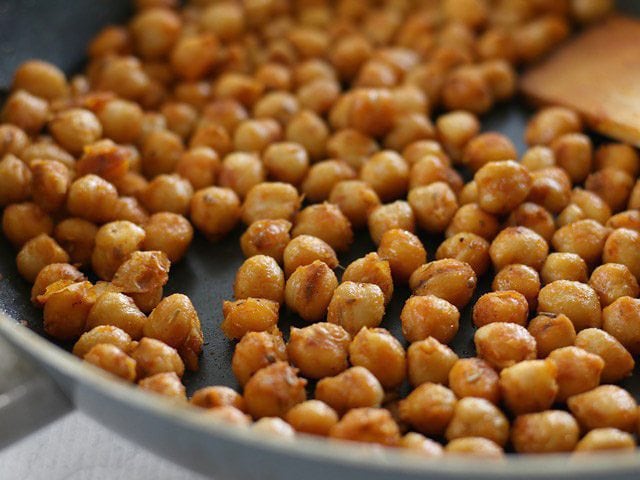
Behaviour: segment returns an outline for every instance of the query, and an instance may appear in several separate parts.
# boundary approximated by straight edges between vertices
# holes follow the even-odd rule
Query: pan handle
[[[69,412],[73,408],[69,400],[60,390],[54,382],[44,371],[22,357],[4,340],[0,336],[0,450]]]

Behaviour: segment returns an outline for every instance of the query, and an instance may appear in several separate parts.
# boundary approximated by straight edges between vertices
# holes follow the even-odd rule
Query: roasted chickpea
[[[398,200],[392,203],[379,206],[369,213],[368,224],[369,232],[374,243],[379,244],[382,237],[387,231],[394,229],[403,229],[411,232],[415,231],[415,215],[411,206],[408,202]]]
[[[291,220],[300,208],[301,198],[298,194],[297,190],[292,185],[284,183],[276,182],[271,183],[266,182],[254,186],[247,193],[242,209],[242,219],[248,226],[257,220],[272,219],[278,219]]]
[[[517,207],[510,215],[506,223],[510,226],[523,226],[535,232],[548,242],[550,242],[556,229],[554,219],[552,215],[545,208],[534,203],[526,202]]]
[[[329,195],[329,202],[338,206],[354,228],[359,228],[367,224],[368,214],[380,205],[380,201],[374,190],[364,182],[356,180],[345,180],[339,182],[334,185]]]
[[[497,292],[506,291],[514,291],[518,292],[524,296],[528,303],[529,309],[533,309],[537,304],[537,298],[540,288],[540,279],[538,273],[532,268],[528,266],[520,264],[511,264],[503,268],[496,274],[492,283],[492,289]]]
[[[457,193],[463,189],[463,182],[462,178],[458,172],[452,168],[448,166],[448,162],[437,156],[432,154],[427,154],[416,161],[411,167],[409,179],[409,190],[422,186],[429,185],[436,182],[443,182],[449,185],[452,190]]]
[[[629,145],[620,143],[610,143],[599,146],[595,153],[595,167],[599,170],[607,168],[615,168],[624,171],[635,178],[640,172],[640,158],[636,150]]]
[[[263,162],[269,176],[277,181],[289,183],[293,185],[299,185],[306,176],[309,169],[309,160],[308,155],[304,147],[299,144],[291,142],[282,142],[280,143],[274,143],[267,147],[262,156]]]
[[[36,304],[39,296],[45,294],[46,288],[53,283],[62,280],[68,280],[72,282],[79,282],[85,280],[84,275],[74,266],[67,263],[52,263],[42,268],[35,279],[31,292],[31,301]]]
[[[462,66],[455,69],[446,77],[442,90],[442,100],[443,104],[447,110],[465,110],[477,114],[481,114],[487,112],[491,107],[494,101],[492,91],[481,70],[474,66]]]
[[[587,220],[581,220],[567,225],[557,230],[553,237],[552,243],[555,249],[561,252],[565,252],[574,253],[580,256],[587,264],[592,264],[598,261],[603,252],[610,230],[594,220],[589,219]],[[615,260],[609,260],[608,261],[615,262]]]
[[[98,107],[96,114],[102,126],[104,136],[120,144],[132,143],[138,140],[142,132],[143,112],[140,106],[134,102],[122,99],[115,98],[110,100]]]
[[[549,354],[548,358],[556,364],[557,370],[557,381],[559,389],[557,395],[556,400],[560,402],[565,402],[571,396],[591,390],[600,384],[600,376],[605,364],[601,357],[574,346],[560,348],[555,350]]]
[[[410,393],[405,399],[400,402],[400,418],[404,421],[408,422],[412,427],[426,435],[442,435],[453,417],[457,401],[455,394],[447,388],[441,385],[430,383],[424,383],[419,386]]]
[[[548,284],[558,280],[566,280],[586,283],[587,279],[587,266],[583,259],[578,255],[574,253],[558,252],[550,254],[545,261],[540,272],[541,278],[544,284]]]
[[[68,191],[67,200],[67,208],[72,215],[97,223],[103,223],[111,220],[115,209],[118,198],[118,194],[116,188],[110,183],[98,176],[90,174],[75,180],[71,185]]]
[[[458,438],[449,442],[445,447],[444,452],[448,455],[462,455],[476,457],[484,459],[500,459],[504,457],[504,450],[494,442],[488,439],[480,437],[467,437],[465,438]]]
[[[456,360],[449,372],[449,386],[456,395],[461,398],[468,397],[474,397],[483,398],[495,404],[499,402],[501,394],[499,387],[499,377],[490,364],[479,358],[465,358]]]
[[[253,119],[242,121],[236,128],[233,134],[233,141],[235,150],[242,152],[262,152],[272,143],[281,139],[282,135],[282,128],[276,120],[269,118],[263,119]]]
[[[179,377],[173,372],[166,372],[150,376],[139,381],[138,385],[140,389],[162,395],[170,398],[174,400],[182,402],[186,401],[186,390]]]
[[[520,164],[532,172],[550,167],[554,167],[556,165],[555,154],[549,147],[538,145],[539,146],[534,146],[527,149],[520,159]]]
[[[99,229],[95,237],[95,245],[91,259],[92,268],[98,276],[104,280],[111,280],[119,267],[128,258],[130,254],[140,249],[145,237],[145,230],[129,221],[117,221],[106,224]]]
[[[289,341],[287,345],[287,352],[290,362],[298,368],[305,377],[318,379],[336,375],[348,368],[349,347],[351,340],[349,333],[340,326],[330,323],[320,322],[301,329],[292,327]]]
[[[280,418],[276,417],[264,417],[254,423],[251,427],[253,431],[263,433],[263,434],[274,435],[282,438],[291,439],[295,436],[295,431],[289,424]]]
[[[315,113],[309,110],[301,110],[292,117],[288,123],[286,128],[285,137],[287,141],[297,143],[303,146],[312,160],[319,160],[325,155],[326,145],[330,132],[325,122]]]
[[[345,270],[342,277],[342,282],[347,282],[368,283],[376,285],[381,289],[384,297],[384,303],[388,304],[392,297],[394,289],[392,276],[390,266],[388,261],[381,259],[377,253],[373,252],[363,257],[352,262]]]
[[[357,171],[359,171],[366,160],[378,151],[379,147],[375,140],[369,136],[357,130],[349,128],[344,128],[337,131],[328,138],[326,146],[327,154],[334,158],[340,158]]]
[[[431,337],[445,344],[449,344],[458,331],[460,315],[457,308],[446,300],[430,294],[416,296],[412,296],[405,303],[400,316],[403,334],[408,341],[415,342]]]
[[[91,329],[101,325],[111,325],[119,328],[125,332],[134,340],[138,340],[142,337],[144,325],[146,324],[147,318],[139,309],[131,298],[123,294],[115,292],[107,292],[96,299],[94,304],[88,314],[86,321],[86,328]]]
[[[297,376],[297,369],[290,366],[285,362],[279,361],[257,371],[246,384],[244,390],[244,398],[248,412],[256,419],[272,416],[283,417],[293,406],[306,400],[305,386],[307,381]]]
[[[292,239],[288,243],[284,249],[283,256],[286,277],[288,278],[298,267],[311,264],[314,260],[319,260],[325,263],[332,269],[338,266],[338,260],[334,250],[325,242],[319,238],[308,235],[301,235]]]
[[[16,126],[11,124],[0,124],[0,157],[4,158],[6,155],[11,154],[16,156],[21,154],[30,144],[30,140],[26,133],[23,130]]]
[[[223,187],[227,187],[233,190],[240,198],[244,198],[253,187],[264,181],[265,175],[264,168],[258,156],[254,154],[241,152],[235,152],[226,156],[223,161],[219,177],[219,185]]]
[[[128,382],[133,382],[136,378],[136,361],[115,345],[111,344],[98,344],[93,347],[84,355],[84,360]]]
[[[607,263],[598,267],[593,271],[588,284],[595,290],[599,297],[601,305],[605,307],[609,305],[622,296],[637,297],[640,293],[640,288],[636,279],[627,266],[616,263]]]
[[[585,181],[585,188],[601,197],[609,206],[613,212],[621,211],[626,205],[634,185],[634,178],[624,171],[613,167],[608,167],[590,174]]]
[[[258,255],[248,258],[237,271],[234,283],[234,292],[235,298],[239,300],[251,297],[268,299],[280,303],[284,301],[284,293],[285,287],[284,274],[276,261],[271,257],[264,255]]]
[[[53,100],[61,97],[65,97],[68,93],[68,86],[66,78],[63,72],[55,66],[47,62],[36,60],[31,60],[21,64],[15,72],[13,80],[12,89],[17,90],[23,89],[34,95],[49,100]]]
[[[607,222],[605,226],[613,229],[624,228],[640,231],[640,211],[636,210],[627,210],[617,214],[610,217]]]
[[[528,228],[524,227],[508,227],[501,231],[496,237],[491,244],[489,252],[495,269],[498,271],[510,264],[521,264],[529,266],[536,270],[540,270],[548,254],[548,245],[542,237]]]
[[[612,451],[618,452],[625,451],[633,452],[637,446],[635,440],[631,434],[622,431],[615,428],[598,428],[590,431],[578,442],[575,448],[575,452]]]
[[[1,113],[2,120],[19,128],[30,134],[36,134],[41,131],[49,119],[50,111],[49,103],[45,100],[29,93],[23,90],[17,90],[7,98]]]
[[[455,259],[444,259],[430,262],[416,269],[410,278],[409,285],[415,295],[433,295],[449,302],[460,310],[471,300],[477,284],[477,278],[472,268],[467,264]]]
[[[32,172],[26,164],[12,154],[7,154],[0,161],[0,206],[4,207],[16,203],[22,202],[28,199],[31,191]],[[66,169],[61,163],[62,167]]]
[[[414,387],[426,382],[437,383],[447,385],[449,380],[449,374],[452,368],[459,359],[455,352],[432,337],[428,337],[423,340],[417,341],[412,343],[407,350],[407,371],[410,384]]]
[[[185,366],[177,351],[173,348],[159,340],[151,338],[142,338],[137,345],[131,352],[131,356],[136,362],[137,377],[140,379],[148,377],[161,373],[166,373],[173,372],[180,378],[184,375]]]
[[[414,432],[409,432],[404,435],[399,442],[399,446],[402,448],[426,458],[435,458],[443,456],[443,448],[439,443],[426,437],[421,434]]]
[[[286,421],[298,432],[321,436],[328,436],[332,428],[337,424],[339,419],[337,413],[329,406],[323,402],[318,400],[308,400],[292,407],[287,413],[285,417]]]
[[[397,199],[406,193],[409,182],[409,167],[406,161],[398,154],[390,150],[385,150],[375,154],[368,160],[364,163],[360,172],[360,179],[372,187],[382,201],[389,201]]]
[[[517,415],[546,410],[552,405],[558,392],[557,375],[557,366],[550,360],[526,360],[504,369],[500,372],[500,390],[505,403],[511,412]]]
[[[44,329],[47,334],[58,340],[74,340],[81,336],[85,329],[90,327],[86,327],[87,317],[95,301],[91,283],[86,281],[73,283],[66,281],[59,281],[49,286],[44,295],[38,297],[38,301],[44,305]]]
[[[279,263],[283,263],[284,253],[286,248],[291,240],[289,232],[292,225],[288,220],[260,220],[254,221],[240,238],[240,242],[243,253],[247,258],[256,255],[267,255],[272,257]]]
[[[500,230],[500,226],[497,218],[481,209],[477,203],[473,202],[461,206],[455,213],[445,233],[446,237],[448,238],[459,233],[473,233],[489,241],[493,240]]]
[[[191,219],[196,228],[198,229],[211,240],[216,240],[224,236],[232,230],[237,224],[241,214],[240,201],[237,194],[232,189],[217,187],[209,187],[196,192],[191,199],[190,210]]]
[[[615,383],[630,375],[635,365],[633,358],[630,354],[616,338],[603,330],[592,328],[580,331],[575,340],[575,345],[587,351],[600,357],[604,362],[604,367],[601,373],[601,381],[604,383]]]
[[[480,297],[474,306],[473,311],[473,322],[478,328],[495,322],[506,323],[514,323],[522,326],[526,325],[528,317],[528,305],[526,297],[522,294],[513,290],[502,290],[504,291],[490,292]]]
[[[427,255],[426,251],[419,238],[411,232],[400,229],[393,229],[385,232],[382,237],[378,249],[378,255],[384,260],[388,261],[394,279],[404,283],[408,282],[411,275],[417,268],[426,262]]]
[[[490,162],[513,160],[517,159],[517,151],[513,143],[505,136],[496,132],[487,132],[479,135],[468,142],[465,147],[462,158],[462,163],[468,167],[473,171],[477,171],[485,165]]]
[[[333,248],[338,251],[345,251],[353,241],[353,234],[350,222],[340,210],[337,206],[327,203],[309,206],[298,213],[295,219],[295,225],[292,231],[292,237],[296,237],[303,234],[314,236],[323,240]]]
[[[135,16],[131,24],[130,29],[136,50],[143,58],[159,58],[169,53],[171,49],[178,39],[182,26],[181,18],[176,13],[169,9],[157,7],[143,10]]]
[[[638,416],[636,400],[625,390],[615,385],[603,385],[586,392],[570,397],[567,402],[570,411],[575,416],[583,430],[589,431],[598,428],[616,428],[623,431],[631,432],[635,431]]]
[[[478,135],[480,131],[480,123],[477,117],[472,113],[462,110],[458,110],[442,114],[436,121],[436,129],[438,138],[447,153],[451,156],[454,161],[458,161],[462,159],[464,149],[470,140]]]
[[[95,243],[95,239],[98,229],[95,225],[87,221],[77,218],[69,218],[62,221],[55,227],[54,236],[56,240],[68,253],[73,263],[85,266],[90,262]]]
[[[211,386],[202,388],[194,392],[190,400],[190,403],[195,406],[206,409],[211,409],[228,406],[233,407],[241,411],[245,411],[244,400],[241,395],[229,387],[223,386]]]
[[[406,373],[406,357],[404,349],[400,343],[386,329],[362,327],[349,346],[349,360],[352,365],[365,367],[377,377],[384,389],[392,389],[398,387],[404,380]]]
[[[640,300],[625,296],[618,299],[602,310],[602,328],[614,337],[633,355],[640,353],[640,330],[638,322],[640,318]]]
[[[515,420],[511,434],[511,440],[517,453],[545,453],[568,452],[572,451],[578,443],[580,432],[578,424],[573,416],[565,411],[555,410],[549,410],[539,413],[532,413],[518,416]]]
[[[248,297],[234,302],[227,301],[223,302],[223,312],[224,320],[220,327],[227,337],[238,339],[250,331],[266,331],[276,326],[278,319],[279,306],[277,302],[265,299]]]
[[[500,446],[504,446],[509,438],[509,422],[503,413],[493,404],[485,399],[479,398],[466,397],[461,399],[456,403],[453,415],[445,433],[445,437],[450,441],[458,438],[475,437],[486,438],[493,441]]]
[[[385,301],[383,293],[378,285],[371,283],[357,283],[343,279],[343,283],[336,288],[328,306],[327,321],[339,325],[352,335],[358,333],[362,327],[377,327],[383,319]]]
[[[56,114],[49,122],[48,127],[55,140],[64,148],[73,154],[77,154],[81,153],[84,147],[98,140],[102,135],[102,127],[100,121],[91,111],[82,109],[69,109]]]
[[[319,381],[316,386],[315,395],[316,399],[322,401],[331,407],[340,415],[341,415],[354,408],[375,407],[379,407],[382,402],[384,393],[382,387],[376,377],[364,367],[356,366],[350,368],[339,374],[333,377],[327,377]]]
[[[474,337],[474,341],[478,356],[486,361],[499,370],[512,366],[525,360],[536,359],[536,343],[534,338],[525,328],[520,325],[513,323],[494,322],[484,325],[477,330]]]
[[[577,205],[571,203],[560,212],[556,218],[556,223],[558,228],[560,228],[570,224],[578,221],[587,219],[586,215],[582,209]]]
[[[445,231],[458,209],[458,205],[455,193],[451,189],[445,182],[436,182],[429,185],[415,188],[410,191],[407,199],[415,214],[418,226],[430,233],[441,233]]]
[[[393,96],[389,90],[381,88],[360,88],[349,94],[349,100],[347,108],[347,125],[344,127],[351,127],[365,134],[373,137],[383,135],[389,131],[393,126],[396,112],[396,107],[394,101]]]
[[[595,327],[599,327],[602,323],[600,302],[596,293],[590,286],[576,281],[558,280],[547,285],[541,289],[538,299],[538,313],[547,313],[564,314],[571,320],[577,332],[586,328]]]
[[[571,202],[579,207],[585,213],[586,218],[594,220],[604,226],[612,214],[611,209],[605,201],[598,195],[592,192],[578,188],[574,188],[571,197]]]
[[[178,262],[185,254],[193,238],[193,228],[187,219],[178,214],[169,212],[154,213],[143,226],[146,234],[142,245],[143,249],[147,250],[164,252],[172,263]]]
[[[130,351],[132,345],[131,338],[126,332],[114,326],[103,325],[94,328],[82,335],[75,344],[73,348],[73,354],[82,359],[94,346],[100,344],[110,344],[114,345],[126,353]]]
[[[569,318],[563,314],[543,313],[532,319],[528,327],[529,333],[533,336],[536,341],[538,358],[545,358],[554,350],[573,345],[576,339],[576,334],[575,329]]]
[[[269,365],[278,361],[287,361],[287,354],[285,344],[280,331],[275,328],[273,330],[258,332],[252,331],[245,334],[236,346],[232,359],[231,367],[234,374],[240,385],[244,386],[255,373],[261,369]]]
[[[343,418],[331,428],[329,436],[333,438],[369,443],[375,443],[387,446],[396,446],[400,440],[400,432],[397,424],[388,411],[380,408],[355,408],[346,413]]]
[[[4,210],[2,218],[2,227],[4,236],[16,247],[21,247],[30,240],[42,234],[51,234],[54,226],[53,219],[35,203],[27,202],[24,203],[8,205]]]
[[[313,322],[321,320],[326,314],[338,283],[335,275],[329,266],[320,260],[315,260],[311,264],[299,266],[287,280],[284,295],[287,306],[293,311],[297,313],[306,321]]]
[[[532,180],[529,172],[519,164],[510,160],[497,162],[490,162],[479,169],[474,178],[478,188],[478,202],[481,208],[492,214],[505,214],[513,210],[526,199],[531,188]]]
[[[301,106],[297,97],[291,93],[283,91],[273,91],[265,94],[262,98],[258,99],[253,107],[253,114],[256,119],[273,119],[279,122],[280,124],[285,125],[290,121],[293,116],[301,110]],[[263,138],[268,138],[268,131],[261,129],[257,133],[263,135]],[[249,123],[249,126],[258,127],[263,124]],[[276,131],[270,128],[272,134],[274,131]]]
[[[556,160],[555,164],[565,170],[573,183],[582,183],[590,173],[592,165],[593,149],[591,140],[588,136],[581,133],[568,133],[559,136],[554,140],[550,144]]]
[[[183,153],[180,159],[176,165],[176,173],[190,182],[194,190],[202,189],[214,185],[216,181],[221,167],[221,163],[217,154],[213,149],[203,146],[192,148]]]
[[[549,145],[556,139],[567,133],[580,133],[582,129],[582,123],[578,115],[573,111],[563,107],[548,107],[538,111],[528,123],[525,133],[525,140],[528,145]]]
[[[602,259],[604,263],[616,263],[625,265],[636,278],[640,278],[640,233],[634,230],[622,228],[614,230],[607,238],[602,253]]]
[[[41,234],[26,242],[22,247],[17,256],[16,261],[19,273],[30,283],[34,283],[40,271],[48,265],[56,263],[68,263],[70,259],[68,255],[53,238],[46,234]]]

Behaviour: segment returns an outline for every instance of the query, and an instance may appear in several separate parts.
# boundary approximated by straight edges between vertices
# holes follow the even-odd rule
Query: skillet
[[[204,474],[233,479],[383,479],[495,479],[504,478],[537,479],[562,477],[569,479],[607,478],[625,479],[637,478],[640,471],[640,454],[595,456],[577,461],[561,455],[530,457],[509,456],[505,462],[480,462],[467,459],[449,459],[430,461],[398,452],[355,445],[345,445],[299,436],[295,441],[285,441],[264,437],[254,432],[235,429],[204,417],[191,409],[180,407],[112,380],[99,370],[85,365],[67,352],[72,345],[54,344],[44,337],[40,312],[29,301],[29,286],[19,275],[15,266],[15,250],[0,234],[0,448],[74,408],[80,409],[116,432],[164,457]],[[2,0],[0,4],[0,86],[10,86],[12,72],[21,62],[30,58],[45,58],[71,73],[82,65],[83,49],[93,34],[108,23],[123,22],[131,12],[127,0]],[[208,385],[238,386],[229,369],[234,346],[220,333],[221,300],[231,298],[233,277],[243,260],[238,244],[240,232],[236,231],[223,241],[212,244],[197,235],[186,258],[173,266],[165,294],[183,292],[193,300],[202,322],[206,342],[199,372],[186,375],[185,382],[189,392]],[[518,102],[499,107],[483,120],[483,130],[499,130],[508,135],[523,152],[522,135],[528,112]],[[453,347],[460,356],[473,356],[473,331],[467,307]],[[398,288],[382,325],[401,339],[397,318],[409,291]],[[375,248],[366,234],[360,234],[351,250],[340,259],[343,266]],[[623,385],[640,399],[640,380],[637,373]],[[440,239],[421,236],[432,258]],[[285,332],[298,321],[285,315],[279,326]],[[480,281],[476,297],[489,290],[489,280]],[[640,5],[628,1],[623,8],[640,14]]]

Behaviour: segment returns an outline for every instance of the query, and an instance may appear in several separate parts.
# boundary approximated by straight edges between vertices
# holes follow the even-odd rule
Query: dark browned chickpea
[[[478,170],[474,178],[478,188],[478,202],[481,208],[492,214],[505,214],[513,210],[526,199],[531,188],[532,181],[530,173],[523,167],[516,162],[508,160],[509,161],[492,162],[488,163]]]
[[[38,304],[38,297],[45,294],[47,287],[53,283],[62,280],[70,280],[72,283],[84,281],[86,279],[82,273],[74,266],[67,263],[52,263],[42,268],[35,279],[31,291],[31,300],[34,304]]]
[[[635,365],[633,358],[617,339],[603,330],[591,328],[580,331],[575,340],[575,345],[585,350],[602,358],[604,362],[604,368],[601,373],[601,381],[604,383],[614,383],[619,381],[630,375]]]
[[[12,124],[30,134],[35,134],[41,131],[47,122],[50,114],[49,105],[47,101],[39,97],[33,95],[23,90],[18,90],[11,94],[7,99],[2,110],[1,116],[3,121]]]
[[[571,197],[571,202],[581,208],[587,219],[592,219],[603,225],[605,224],[612,214],[611,209],[607,203],[596,194],[592,192],[578,188],[574,188]]]
[[[556,380],[557,370],[555,363],[550,360],[525,360],[501,371],[499,384],[502,396],[506,405],[511,412],[517,415],[547,410],[553,404],[558,390],[558,385]]]
[[[535,232],[525,227],[508,227],[501,231],[493,241],[489,251],[495,270],[498,271],[510,264],[521,264],[530,266],[536,270],[540,270],[548,254],[548,245],[544,239]]]
[[[441,385],[430,383],[424,383],[419,386],[410,393],[405,399],[400,402],[400,418],[404,421],[408,422],[412,427],[426,435],[442,435],[453,417],[455,407],[457,402],[455,394],[447,388]]]
[[[263,153],[263,162],[269,176],[278,181],[285,182],[296,185],[300,184],[307,174],[309,167],[309,160],[307,152],[301,145],[291,142],[272,143]]]
[[[402,196],[406,193],[409,180],[409,168],[406,161],[398,154],[390,150],[385,150],[375,154],[368,160],[364,163],[360,172],[360,179],[370,185],[382,201],[389,201],[394,200]]]
[[[613,167],[608,167],[590,174],[585,181],[585,188],[601,197],[611,208],[613,212],[621,211],[626,205],[634,185],[634,178],[624,171]]]
[[[463,153],[462,162],[473,171],[477,171],[486,164],[490,162],[499,161],[513,160],[517,158],[517,150],[511,141],[505,136],[496,132],[487,132],[479,135],[471,140],[467,143]]]
[[[568,317],[564,314],[542,313],[531,320],[528,327],[528,331],[536,341],[538,358],[545,358],[554,350],[573,345],[576,339],[576,333],[575,328]]]
[[[337,206],[325,202],[322,204],[312,205],[304,209],[297,214],[295,221],[295,225],[292,231],[292,237],[296,237],[304,234],[314,236],[323,240],[333,248],[338,251],[345,251],[353,241],[353,233],[349,221]]]
[[[587,266],[583,259],[578,255],[574,253],[558,252],[554,252],[549,255],[545,261],[540,272],[541,279],[544,284],[548,284],[558,280],[566,280],[586,283],[587,279]]]
[[[614,337],[633,355],[640,353],[640,330],[638,322],[640,318],[640,300],[625,296],[618,299],[602,310],[602,328]]]
[[[3,232],[6,238],[17,247],[22,247],[25,243],[41,234],[51,234],[53,227],[53,220],[39,206],[34,203],[27,202],[7,206],[3,212],[2,223]]]
[[[444,259],[430,262],[416,269],[410,278],[409,285],[415,295],[426,295],[430,294],[446,300],[458,308],[463,308],[470,300],[475,290],[477,283],[477,278],[472,268],[467,264],[455,259]]]
[[[590,452],[606,451],[619,452],[625,451],[632,452],[636,449],[636,443],[634,437],[630,434],[614,428],[600,428],[589,431],[578,443],[575,448],[575,453],[579,452],[583,453]]]
[[[169,53],[179,36],[182,26],[181,18],[176,13],[169,9],[157,7],[146,9],[136,15],[131,23],[130,28],[136,50],[143,58],[159,58]]]
[[[82,335],[75,344],[73,348],[73,354],[80,358],[84,358],[85,354],[89,352],[95,345],[102,344],[112,344],[118,347],[124,352],[129,352],[131,348],[132,344],[130,336],[125,332],[117,327],[104,325],[96,327]]]
[[[325,377],[334,376],[347,369],[349,365],[348,361],[349,347],[351,340],[349,333],[340,326],[332,323],[319,322],[301,329],[293,327],[291,329],[287,350],[289,361],[299,369],[302,375],[309,378],[320,379]]]
[[[97,223],[103,223],[111,220],[118,198],[118,194],[116,188],[110,183],[96,175],[90,174],[82,177],[74,181],[70,186],[67,197],[67,208],[72,215]]]
[[[362,327],[349,346],[349,360],[352,365],[364,367],[375,375],[385,389],[394,389],[402,383],[406,374],[406,357],[404,349],[400,343],[386,329]]]
[[[603,262],[608,263],[616,263],[625,265],[636,278],[640,278],[640,233],[634,230],[623,228],[614,230],[609,236],[604,244],[602,255]]]
[[[618,143],[610,143],[599,146],[595,153],[595,168],[599,170],[610,167],[624,171],[635,178],[640,172],[640,158],[636,150],[629,145]]]
[[[531,360],[536,358],[536,343],[534,337],[530,335],[524,327],[514,323],[492,322],[481,327],[475,332],[474,341],[477,353],[479,357],[485,360],[494,367],[499,370],[510,367],[520,362],[527,360]]]
[[[383,294],[385,304],[389,303],[392,297],[394,289],[392,275],[389,262],[380,258],[377,253],[373,252],[363,257],[352,262],[345,270],[342,277],[343,282],[371,283],[378,286],[381,290]]]
[[[606,223],[606,227],[614,229],[622,228],[626,228],[638,231],[640,231],[640,211],[636,210],[627,210],[612,216],[608,219]]]
[[[555,410],[549,410],[539,413],[532,413],[518,416],[515,420],[511,434],[511,440],[517,453],[546,453],[569,452],[574,449],[579,439],[580,431],[578,424],[573,416],[565,411]]]
[[[568,399],[567,403],[571,413],[575,416],[583,430],[589,431],[598,428],[616,428],[623,431],[632,432],[636,430],[638,416],[636,400],[625,390],[615,385],[602,385],[590,391],[576,395]]]
[[[588,136],[581,133],[567,133],[559,136],[551,142],[551,147],[555,156],[557,166],[565,170],[573,183],[582,183],[587,177],[591,170],[592,165],[593,149],[591,140]]]
[[[140,379],[152,376],[161,373],[167,373],[172,372],[181,378],[185,369],[184,364],[177,351],[160,340],[149,338],[142,338],[131,352],[131,356],[136,362],[136,367],[138,378]],[[95,326],[94,330],[100,328]]]
[[[445,231],[458,209],[458,205],[455,194],[447,184],[443,182],[437,182],[424,186],[415,188],[410,191],[407,199],[415,214],[418,226],[430,233],[441,233]]]
[[[234,374],[240,385],[244,386],[257,371],[277,361],[286,361],[287,357],[286,348],[280,331],[275,328],[271,331],[253,332],[247,332],[236,346],[232,359],[231,367]]]
[[[68,263],[70,259],[68,255],[58,244],[53,238],[46,234],[41,234],[26,242],[22,247],[17,256],[16,260],[18,271],[28,282],[34,283],[40,271],[48,265],[56,263]]]
[[[322,436],[328,436],[333,426],[337,424],[339,419],[337,413],[329,406],[323,402],[318,400],[308,400],[292,407],[287,413],[285,417],[286,421],[298,432]]]
[[[411,232],[415,231],[415,215],[412,208],[408,202],[399,200],[392,203],[379,206],[369,213],[368,224],[369,232],[374,243],[379,244],[381,239],[385,232],[394,229],[403,229]]]
[[[87,316],[95,301],[92,291],[92,285],[87,281],[72,283],[63,280],[49,286],[44,294],[37,299],[45,306],[43,315],[45,332],[52,337],[59,340],[74,340],[81,336],[86,328]]]
[[[31,187],[32,173],[26,164],[12,154],[7,154],[0,161],[0,206],[4,207],[14,203],[18,203],[27,200],[31,191]],[[58,164],[63,168],[66,169],[62,164]]]
[[[228,338],[235,339],[241,339],[246,333],[254,331],[258,332],[270,330],[277,324],[278,320],[279,304],[274,301],[265,299],[248,297],[250,298],[241,299],[234,302],[224,301],[222,306],[224,319],[221,325],[222,330]]]
[[[448,238],[459,233],[472,233],[490,241],[498,234],[500,227],[498,220],[494,215],[488,213],[481,209],[477,203],[473,202],[461,206],[456,212],[451,221],[445,233]]]
[[[212,240],[217,240],[229,233],[237,224],[240,218],[241,211],[239,198],[235,192],[229,188],[213,187],[209,187],[196,192],[191,199],[190,210],[191,219],[194,225],[206,236]]]
[[[307,265],[299,266],[288,279],[284,291],[284,297],[289,308],[300,315],[305,321],[312,322],[321,320],[326,314],[333,295],[338,283],[335,275],[329,266],[320,260],[316,260]]]
[[[411,232],[400,229],[393,229],[385,232],[382,237],[378,249],[378,255],[384,260],[388,261],[393,276],[396,281],[407,283],[412,273],[420,266],[426,262],[427,257],[427,253],[419,238]]]
[[[327,377],[319,381],[316,386],[315,395],[316,399],[322,401],[330,406],[340,415],[341,415],[354,408],[373,407],[379,407],[382,403],[384,392],[382,387],[376,377],[364,367],[356,366],[350,368],[339,374],[333,377]]]
[[[481,327],[496,322],[514,323],[522,326],[526,325],[528,317],[528,305],[527,300],[521,293],[511,290],[503,290],[505,291],[490,292],[480,297],[474,306],[473,311],[473,322],[477,327]]]
[[[557,370],[557,381],[559,389],[556,398],[557,401],[564,402],[571,396],[591,390],[600,384],[600,376],[605,364],[601,357],[574,346],[560,348],[555,350],[549,354],[548,358],[556,364]]]
[[[449,441],[460,438],[473,437],[477,437],[486,438],[493,441],[500,446],[504,446],[509,438],[509,422],[502,412],[493,404],[485,399],[478,398],[467,397],[459,400],[456,404],[453,415],[444,435]]]
[[[609,305],[622,296],[637,297],[640,293],[640,288],[635,276],[631,272],[625,265],[614,263],[607,263],[598,267],[593,271],[588,284],[595,290],[599,297],[601,305],[603,308]]]
[[[176,401],[185,402],[187,398],[186,395],[186,390],[179,377],[173,372],[166,372],[150,376],[139,381],[138,385],[140,389],[162,395],[170,398]]]
[[[588,219],[578,221],[567,225],[557,230],[553,237],[552,242],[555,249],[560,252],[566,252],[578,254],[588,264],[594,264],[600,259],[610,230],[594,220]],[[613,260],[607,260],[611,262],[620,263]]]

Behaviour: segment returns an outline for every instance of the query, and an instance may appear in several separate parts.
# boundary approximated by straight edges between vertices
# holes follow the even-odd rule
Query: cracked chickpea
[[[380,205],[380,199],[374,190],[367,184],[360,180],[344,180],[335,184],[330,192],[328,201],[338,207],[347,218],[354,228],[360,228],[366,226],[369,214]]]
[[[134,252],[118,269],[113,278],[112,284],[120,292],[125,293],[132,298],[141,311],[148,313],[162,300],[163,287],[167,282],[170,263],[165,253],[157,251],[149,251],[147,252]]]
[[[584,431],[588,431],[598,428],[616,428],[623,431],[632,432],[636,430],[638,414],[636,401],[627,391],[620,387],[613,385],[603,385],[586,392],[570,397],[567,402],[570,411],[576,418]]]
[[[457,308],[462,308],[471,300],[477,284],[476,274],[468,264],[455,259],[444,259],[430,262],[423,265],[414,271],[410,278],[409,285],[414,295],[433,295],[449,302]]]
[[[577,336],[575,340],[575,346],[600,357],[604,362],[604,367],[601,373],[601,379],[602,383],[615,383],[631,375],[635,365],[635,361],[627,349],[612,335],[603,330],[594,328],[590,328],[581,331]]]
[[[349,347],[349,359],[351,364],[355,366],[361,366],[373,373],[385,389],[394,389],[402,383],[406,375],[406,353],[399,341],[386,330],[381,328],[370,328],[364,327],[355,336]]]
[[[287,354],[291,363],[296,366],[305,377],[314,379],[334,376],[348,368],[349,347],[351,340],[349,333],[339,325],[325,322],[319,322],[301,329],[292,326],[289,341],[287,345]]]
[[[326,202],[321,204],[311,205],[298,212],[295,219],[293,228],[291,233],[293,238],[301,235],[310,235],[321,239],[331,246],[335,251],[346,251],[353,241],[353,233],[350,222],[337,206]]]
[[[45,332],[52,337],[59,340],[75,340],[83,334],[86,328],[92,328],[86,326],[88,314],[95,302],[91,283],[86,281],[71,283],[67,281],[59,281],[49,286],[44,295],[38,296],[38,301],[44,305],[43,319]]]
[[[541,313],[530,321],[528,328],[529,333],[533,336],[536,341],[538,358],[542,359],[547,357],[550,353],[557,349],[565,347],[572,346],[576,340],[576,333],[574,325],[568,317],[563,314]]]
[[[46,288],[54,282],[62,280],[69,280],[73,282],[77,282],[85,280],[85,276],[74,266],[67,263],[52,263],[42,268],[38,273],[33,284],[31,291],[31,300],[34,304],[38,305],[38,296],[42,295],[46,292]]]
[[[363,367],[354,366],[335,376],[322,379],[317,383],[315,394],[316,399],[322,401],[331,407],[340,415],[342,415],[350,410],[355,408],[374,407],[379,407],[383,400],[384,392],[380,383],[373,374]]]

